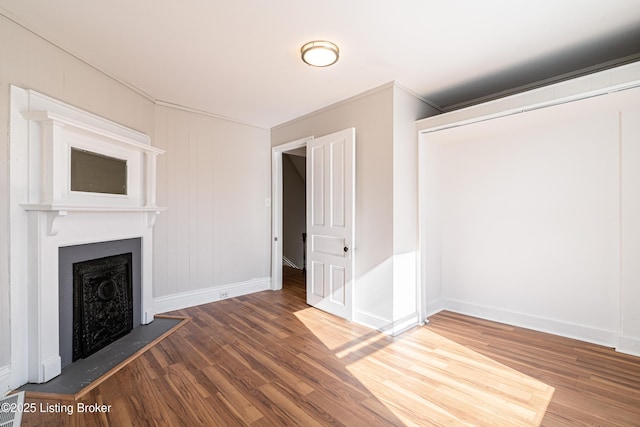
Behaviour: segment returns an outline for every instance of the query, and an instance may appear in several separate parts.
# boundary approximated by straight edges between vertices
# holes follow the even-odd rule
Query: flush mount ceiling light
[[[319,67],[325,67],[336,63],[339,57],[339,49],[335,44],[327,41],[312,41],[303,45],[301,49],[301,56],[303,61],[309,65]]]

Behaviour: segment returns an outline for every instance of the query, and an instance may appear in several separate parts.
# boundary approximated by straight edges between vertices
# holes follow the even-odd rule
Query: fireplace
[[[112,324],[126,324],[112,334],[117,337],[132,326],[150,323],[154,317],[152,286],[153,226],[163,208],[156,206],[156,158],[165,151],[152,146],[148,136],[38,93],[11,86],[10,144],[11,155],[9,173],[11,213],[10,243],[11,299],[11,386],[16,388],[27,382],[38,383],[46,382],[60,374],[63,365],[92,352],[111,339],[103,340],[103,329],[111,329],[102,323],[107,317]],[[91,255],[91,260],[132,252],[131,267],[114,267],[118,279],[94,272],[92,267],[77,273],[92,290],[88,291],[88,303],[80,303],[77,310],[73,309],[74,291],[61,280],[62,275],[73,276],[73,270],[60,265],[66,249],[77,247],[82,254],[87,246],[129,240],[136,241],[137,249]],[[90,314],[76,325],[81,329],[88,327],[93,339],[79,339],[79,352],[73,349],[73,311],[93,310],[95,302],[103,305],[107,314]],[[119,288],[118,280],[129,268],[133,278],[131,297],[128,301],[122,297],[130,291]],[[78,151],[85,155],[78,160]],[[120,322],[124,317],[133,319]],[[76,259],[72,263],[87,261]]]
[[[85,358],[94,352],[116,340],[141,324],[140,308],[141,294],[141,239],[137,238],[70,246],[59,248],[59,335],[61,363],[62,368],[81,358]]]

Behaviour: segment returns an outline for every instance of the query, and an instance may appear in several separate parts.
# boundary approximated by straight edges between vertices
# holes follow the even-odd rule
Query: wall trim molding
[[[444,299],[440,298],[436,300],[431,302],[427,302],[425,313],[425,318],[427,318],[441,311],[445,310],[445,303]]]
[[[272,185],[271,192],[271,229],[272,235],[270,255],[271,259],[271,290],[278,290],[282,288],[282,275],[283,241],[282,237],[283,231],[283,154],[288,151],[302,148],[306,148],[307,144],[313,140],[314,136],[308,136],[304,138],[287,142],[271,147],[271,181]]]
[[[453,111],[488,102],[528,91],[574,79],[595,73],[622,66],[640,60],[640,54],[632,54],[625,57],[609,61],[574,71],[565,73],[545,79],[502,91],[477,98],[460,102],[446,107],[445,112]]]
[[[353,321],[360,324],[377,330],[381,330],[390,324],[391,322],[390,320],[372,314],[354,310],[353,315]]]
[[[420,318],[419,312],[417,311],[402,318],[396,320],[390,325],[388,330],[382,330],[381,332],[389,334],[392,336],[397,336],[409,330],[410,329],[424,324]]]
[[[618,342],[615,348],[617,352],[628,354],[634,356],[640,357],[640,338],[628,337],[622,336],[618,336]]]
[[[154,104],[158,106],[200,115],[210,117],[215,119],[227,121],[242,125],[256,128],[264,130],[270,130],[262,126],[235,118],[217,114],[203,110],[169,102],[160,100],[154,100]]]
[[[313,111],[304,115],[274,126],[270,130],[272,132],[285,127],[327,111],[340,107],[367,97],[395,86],[396,85],[394,81],[390,81],[386,83],[337,102]],[[421,98],[420,99],[426,102],[427,101]]]
[[[141,89],[101,69],[94,64],[80,57],[53,41],[38,32],[35,31],[25,24],[23,20],[8,12],[3,9],[0,13],[0,17],[3,17],[19,27],[23,30],[37,37],[46,43],[65,53],[67,55],[104,76],[125,87],[133,91],[137,94],[149,101],[154,102],[155,100],[152,96]]]
[[[400,319],[393,321],[371,314],[363,312],[354,312],[353,321],[364,326],[371,328],[390,336],[396,336],[401,334],[409,329],[422,324],[418,312],[413,313]]]
[[[622,336],[613,331],[608,331],[536,316],[467,303],[459,300],[440,299],[428,304],[426,313],[430,316],[442,311],[449,311],[470,316],[533,330],[613,348],[617,352],[640,357],[640,338]]]
[[[445,310],[519,327],[530,329],[541,332],[578,340],[609,347],[615,347],[618,342],[618,336],[617,332],[604,330],[542,317],[485,306],[467,303],[459,300],[445,299],[443,306],[443,310]]]
[[[526,112],[570,102],[577,101],[614,92],[640,87],[640,61],[602,71],[534,89],[448,112],[416,121],[416,126],[419,136],[451,128]]]
[[[162,313],[191,307],[221,300],[271,289],[271,277],[263,277],[240,282],[217,286],[154,298],[153,302],[155,313]]]

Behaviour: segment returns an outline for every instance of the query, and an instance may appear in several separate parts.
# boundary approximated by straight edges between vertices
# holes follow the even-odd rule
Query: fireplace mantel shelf
[[[33,204],[25,203],[20,205],[24,209],[28,211],[62,212],[108,212],[112,213],[121,212],[161,212],[166,210],[166,207],[151,206],[135,207],[107,206],[90,206],[72,205],[50,204]]]
[[[146,223],[148,228],[153,228],[157,217],[161,212],[167,209],[166,207],[151,206],[137,207],[107,206],[86,206],[72,205],[50,204],[25,204],[19,205],[27,211],[44,212],[49,214],[48,229],[48,235],[55,236],[59,234],[62,226],[61,220],[69,215],[69,213],[86,213],[90,214],[109,213],[113,214],[124,213],[132,214],[133,213],[146,213]]]

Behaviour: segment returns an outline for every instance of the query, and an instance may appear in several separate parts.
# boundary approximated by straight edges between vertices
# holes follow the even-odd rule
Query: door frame
[[[303,138],[272,147],[272,173],[271,177],[272,185],[272,215],[271,256],[271,290],[278,290],[282,289],[282,233],[283,201],[282,194],[283,190],[282,155],[288,151],[294,150],[302,147],[306,147],[308,142],[314,140],[314,135]]]

